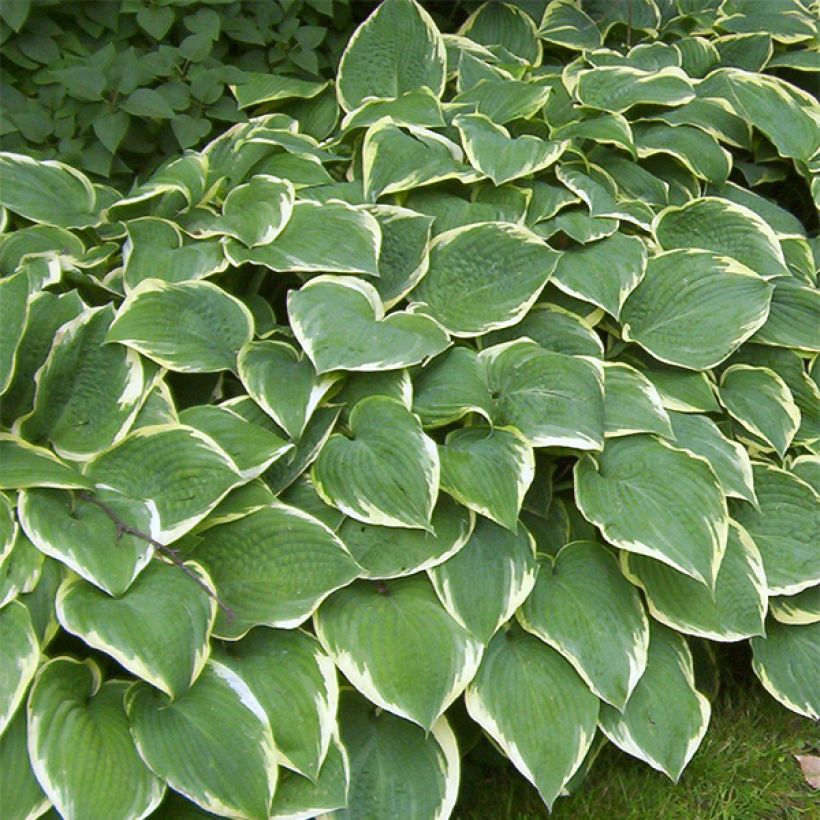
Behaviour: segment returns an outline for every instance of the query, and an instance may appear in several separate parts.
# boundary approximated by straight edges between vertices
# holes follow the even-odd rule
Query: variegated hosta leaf
[[[352,518],[346,518],[338,529],[338,535],[363,570],[363,578],[380,579],[406,576],[440,564],[456,553],[464,546],[473,530],[476,516],[471,511],[455,502],[449,495],[441,493],[434,508],[430,521],[433,532],[427,530],[385,527],[367,524]]]
[[[715,423],[705,416],[695,414],[670,411],[669,416],[671,422],[673,435],[670,440],[675,446],[706,459],[727,496],[744,499],[752,504],[756,503],[752,473],[752,465],[747,451],[739,444],[725,437]]]
[[[228,265],[221,243],[214,239],[185,243],[183,233],[175,223],[154,217],[144,217],[128,221],[126,228],[128,238],[123,248],[123,283],[128,290],[136,288],[143,280],[154,278],[171,283],[202,279],[223,271]]]
[[[768,319],[753,337],[753,341],[778,347],[791,347],[812,352],[820,352],[820,324],[817,320],[820,309],[820,291],[816,288],[801,282],[792,277],[778,277],[772,281],[774,290]]]
[[[385,526],[430,529],[430,520],[439,490],[440,461],[436,444],[423,431],[419,420],[399,402],[385,397],[373,396],[358,403],[350,414],[349,423],[351,438],[336,432],[326,443],[312,469],[311,475],[317,491],[324,500],[349,516],[365,523]]]
[[[5,606],[21,595],[32,591],[36,587],[41,576],[44,561],[44,557],[21,530],[17,536],[15,543],[10,553],[0,563],[0,608]]]
[[[815,720],[820,716],[820,700],[817,689],[817,671],[820,666],[820,621],[804,625],[787,625],[770,619],[766,625],[766,636],[753,638],[751,642],[753,653],[752,665],[755,673],[769,693],[788,708]]]
[[[820,585],[814,585],[792,596],[777,596],[769,600],[769,612],[778,622],[790,625],[796,625],[816,623],[820,620]]]
[[[268,719],[261,704],[241,677],[223,665],[210,660],[191,689],[174,701],[143,682],[134,683],[125,695],[125,706],[139,754],[153,770],[173,788],[204,809],[220,816],[234,816],[262,820],[268,817],[277,779],[277,760]]]
[[[696,412],[720,412],[720,406],[717,400],[715,384],[711,374],[704,372],[689,371],[654,361],[647,355],[631,351],[626,360],[635,366],[655,385],[666,409],[687,413]]]
[[[62,817],[77,820],[94,816],[143,818],[149,816],[158,805],[165,791],[165,785],[146,765],[137,753],[123,706],[123,698],[128,685],[126,681],[110,680],[103,683],[100,668],[91,660],[80,662],[68,657],[58,657],[47,662],[38,672],[28,703],[28,742],[31,765],[39,783]]]
[[[478,413],[489,421],[492,417],[492,405],[489,391],[484,377],[482,365],[472,347],[457,347],[452,348],[429,363],[415,375],[413,383],[413,410],[420,418],[426,427],[439,427],[460,419],[468,413]]]
[[[359,582],[336,593],[324,602],[313,618],[317,636],[344,676],[373,703],[396,715],[413,721],[429,731],[447,708],[458,696],[474,676],[484,647],[442,607],[429,582],[419,575],[413,577],[380,582]]]
[[[525,629],[543,640],[567,659],[595,694],[618,709],[622,709],[646,668],[649,626],[639,595],[633,586],[622,576],[615,558],[605,546],[593,542],[576,541],[563,547],[553,561],[546,559],[541,562],[534,590],[519,612],[519,620]]]
[[[589,49],[595,49],[601,45],[601,34],[594,21],[582,10],[569,3],[562,2],[548,4],[541,19],[538,34],[541,39],[564,47],[582,51]]]
[[[241,347],[252,338],[253,320],[249,310],[243,303],[217,286],[205,281],[197,281],[169,284],[157,279],[146,279],[128,295],[106,337],[107,342],[118,342],[139,352],[166,368],[185,373],[210,372],[236,369],[236,357]]]
[[[99,220],[96,190],[85,175],[63,163],[52,160],[40,161],[19,154],[2,152],[0,156],[0,169],[4,182],[0,196],[0,204],[12,212],[34,222],[68,228],[80,228],[98,224]]]
[[[320,375],[333,370],[378,371],[396,369],[428,360],[449,347],[449,338],[441,325],[430,317],[411,311],[397,311],[385,316],[383,305],[375,287],[361,280],[322,275],[310,281],[297,291],[291,291],[288,297],[288,312],[294,334]]]
[[[143,364],[135,351],[104,344],[114,316],[113,307],[107,306],[85,311],[58,331],[47,359],[35,376],[36,388],[33,410],[15,423],[15,432],[28,441],[35,443],[50,442],[60,456],[75,460],[83,460],[107,448],[124,436],[137,413],[146,386]]]
[[[710,251],[717,255],[732,257],[754,273],[767,279],[788,274],[784,258],[775,233],[763,219],[748,208],[740,204],[716,197],[705,197],[691,200],[680,207],[670,207],[660,213],[654,223],[655,235],[663,250],[684,249],[698,249]]]
[[[295,193],[292,184],[288,181],[264,174],[253,176],[249,182],[232,189],[225,198],[223,205],[223,215],[219,223],[220,231],[235,238],[250,248],[271,243],[287,224],[293,209]]]
[[[820,534],[820,507],[817,493],[806,483],[788,472],[767,464],[753,463],[754,486],[758,502],[757,508],[743,502],[731,502],[731,516],[749,532],[761,555],[769,592],[775,595],[792,595],[820,583],[820,551],[816,548]]]
[[[762,439],[783,457],[800,425],[800,412],[789,389],[781,377],[770,369],[745,365],[733,365],[724,371],[721,377],[719,394],[721,402],[732,417],[738,421],[745,429]]]
[[[361,817],[449,818],[455,806],[460,778],[460,756],[455,737],[445,717],[439,718],[428,732],[387,712],[382,712],[354,692],[348,690],[342,693],[339,719],[342,741],[350,757],[351,783],[346,806],[333,814],[340,820],[354,820]]]
[[[535,459],[531,446],[516,428],[470,427],[453,431],[447,435],[444,446],[438,446],[441,465],[441,488],[467,507],[515,532],[524,496],[534,477]]]
[[[662,561],[712,588],[725,550],[728,531],[728,516],[725,497],[712,470],[703,459],[675,449],[661,440],[649,435],[642,434],[608,440],[601,454],[583,456],[575,465],[575,495],[578,506],[585,518],[600,528],[605,538],[617,547]]]
[[[453,335],[459,337],[473,337],[494,329],[513,325],[523,317],[535,301],[555,267],[558,255],[535,234],[521,226],[503,223],[480,223],[444,232],[431,242],[429,270],[411,295],[416,300]]]
[[[19,527],[15,514],[15,508],[6,495],[0,493],[0,563],[7,557],[13,546],[17,536]]]
[[[379,276],[378,259],[381,242],[381,233],[378,223],[370,214],[343,201],[333,200],[323,204],[303,200],[295,203],[289,220],[273,241],[267,244],[249,248],[236,241],[229,241],[225,247],[226,256],[236,267],[245,263],[257,264],[278,272],[333,273],[355,273]]]
[[[672,438],[672,430],[669,415],[663,407],[662,400],[656,389],[648,379],[636,369],[626,364],[617,362],[605,362],[604,366],[605,386],[604,423],[605,435],[609,437],[620,436],[641,432],[653,433],[666,438]]]
[[[759,551],[747,532],[734,522],[730,522],[726,551],[717,576],[714,593],[693,579],[683,575],[662,562],[636,554],[622,553],[622,565],[627,576],[644,590],[650,611],[656,619],[677,631],[716,641],[735,641],[763,633],[767,601],[767,586]]]
[[[545,169],[556,161],[568,146],[569,142],[549,141],[528,134],[515,138],[511,137],[507,129],[494,123],[485,114],[459,114],[453,121],[453,126],[458,129],[467,156],[472,166],[491,179],[496,186]]]
[[[155,561],[149,564],[125,593],[114,598],[78,577],[68,578],[61,586],[56,596],[57,615],[63,628],[80,637],[89,645],[111,656],[127,670],[173,697],[183,694],[197,678],[210,654],[209,637],[216,609],[213,587],[207,575],[195,564],[185,564],[189,571],[213,592],[211,596],[191,577],[177,567]]]
[[[51,803],[35,777],[31,767],[27,745],[27,721],[25,708],[20,708],[0,737],[0,795],[2,795],[4,813],[10,818],[37,818],[46,812]]]
[[[593,740],[599,711],[599,701],[564,658],[536,637],[513,627],[496,634],[486,651],[477,675],[468,688],[465,699],[468,713],[504,751],[519,771],[537,788],[542,799],[550,807],[582,762]]]
[[[381,196],[413,189],[450,179],[459,179],[470,183],[481,176],[475,171],[463,162],[463,153],[460,147],[442,134],[421,127],[411,126],[401,128],[387,120],[381,120],[368,129],[363,144],[363,189],[365,200],[375,203]]]
[[[723,361],[767,320],[772,288],[751,270],[731,259],[703,251],[679,250],[660,254],[649,259],[643,279],[627,298],[621,313],[624,339],[636,341],[656,358],[664,362],[696,370],[705,370]]]
[[[584,450],[598,450],[603,447],[604,429],[604,377],[602,365],[590,359],[548,351],[527,338],[497,345],[480,352],[479,359],[484,368],[492,402],[492,418],[497,423],[514,427],[521,431],[534,447],[568,447]]]
[[[345,809],[349,803],[350,765],[348,752],[335,735],[320,770],[313,780],[291,771],[281,770],[270,812],[270,820],[291,820],[295,817],[300,818],[310,818]]]
[[[150,512],[150,534],[159,542],[168,543],[180,537],[203,519],[232,488],[244,482],[231,458],[208,436],[191,427],[180,425],[158,425],[137,430],[113,447],[92,460],[86,468],[87,475],[97,486],[127,501],[144,503]]]
[[[332,740],[335,728],[339,694],[335,667],[313,636],[300,630],[283,630],[260,627],[251,631],[240,641],[225,644],[217,659],[243,679],[263,708],[271,725],[275,747],[283,765],[312,780],[320,777],[328,756],[338,754]]]
[[[387,0],[359,27],[347,47],[340,63],[337,90],[339,103],[346,112],[356,108],[368,97],[392,98],[423,85],[441,97],[445,82],[446,58],[444,43],[433,21],[423,7],[412,0]]]
[[[635,105],[643,104],[671,106],[681,105],[693,99],[695,94],[686,74],[678,68],[669,67],[656,71],[647,71],[627,66],[604,66],[581,71],[577,77],[576,97],[584,106],[611,112],[623,112]]]
[[[558,261],[552,281],[569,295],[594,303],[612,315],[618,317],[624,302],[643,277],[647,258],[646,246],[640,238],[617,233],[612,236],[582,247],[567,249]]]
[[[820,495],[820,455],[816,456],[800,456],[791,463],[790,472],[807,483]]]
[[[252,399],[269,414],[292,439],[299,440],[312,414],[339,376],[334,374],[317,376],[311,363],[293,347],[285,342],[267,340],[251,342],[240,350],[238,361],[239,376]]]
[[[606,704],[601,704],[600,727],[609,739],[622,750],[644,761],[654,768],[665,773],[676,782],[703,739],[710,717],[710,702],[696,689],[691,652],[682,636],[656,623],[651,623],[647,664],[646,669],[622,712]]]
[[[0,396],[5,392],[12,380],[15,370],[15,362],[18,348],[26,327],[29,311],[29,281],[26,273],[21,271],[15,275],[0,280]]]
[[[220,597],[232,614],[219,611],[214,629],[217,635],[230,639],[240,638],[252,627],[261,624],[291,629],[304,622],[327,595],[357,577],[360,569],[336,534],[317,519],[298,509],[275,502],[242,518],[209,528],[201,534],[203,541],[194,549],[193,556],[206,570],[212,579]]]
[[[113,596],[122,595],[151,559],[154,550],[148,542],[132,534],[118,531],[116,522],[104,509],[91,501],[64,491],[52,489],[32,489],[20,493],[18,512],[23,530],[39,551],[69,567],[81,577]],[[109,511],[120,517],[123,522],[135,528],[149,528],[150,522],[147,510],[135,510],[134,504],[122,503],[116,497],[105,500]]]
[[[13,601],[0,610],[0,693],[0,737],[6,729],[20,704],[37,669],[40,657],[40,647],[28,609],[18,601]]]
[[[293,449],[293,445],[274,433],[261,426],[248,422],[227,408],[208,405],[197,405],[184,410],[178,417],[180,422],[202,432],[218,444],[230,457],[244,479],[256,478],[278,459],[286,456]]]
[[[427,572],[440,600],[449,613],[483,643],[487,644],[498,629],[511,618],[513,614],[531,593],[536,580],[535,543],[528,531],[521,525],[516,533],[503,528],[485,518],[479,516],[474,530],[465,546],[452,557]]]

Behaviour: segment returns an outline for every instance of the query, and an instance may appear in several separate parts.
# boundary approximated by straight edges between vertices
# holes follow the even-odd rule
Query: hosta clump
[[[773,696],[800,715],[818,718],[820,553],[817,549],[820,419],[816,214],[820,107],[800,83],[814,77],[815,18],[800,4],[548,3],[538,21],[514,5],[482,5],[455,34],[442,35],[414,0],[386,0],[350,41],[336,81],[340,126],[320,143],[303,123],[274,110],[167,164],[125,197],[64,165],[1,154],[3,223],[0,245],[0,627],[3,658],[0,772],[5,818],[38,816],[51,804],[66,818],[180,817],[199,810],[222,817],[447,817],[457,802],[460,760],[476,736],[448,717],[459,704],[551,805],[580,782],[606,740],[677,780],[707,730],[710,706],[699,686],[692,651],[702,641],[751,641],[754,671]]]

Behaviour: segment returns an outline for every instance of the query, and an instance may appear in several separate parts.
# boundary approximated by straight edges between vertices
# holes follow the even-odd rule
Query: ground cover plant
[[[125,194],[63,163],[0,153],[0,633],[0,797],[7,817],[106,817],[449,817],[457,805],[461,758],[483,736],[502,751],[548,806],[578,788],[607,742],[677,780],[709,728],[714,642],[749,642],[754,672],[771,695],[797,714],[817,719],[820,709],[819,304],[816,277],[820,106],[809,90],[817,74],[816,10],[794,2],[493,3],[477,7],[456,33],[443,34],[414,0],[385,0],[349,40],[333,88],[330,134],[316,137],[316,118],[256,86],[267,112],[170,161]]]

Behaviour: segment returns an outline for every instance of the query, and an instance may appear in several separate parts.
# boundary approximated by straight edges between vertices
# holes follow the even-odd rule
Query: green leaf
[[[648,656],[646,669],[622,712],[602,703],[599,724],[606,737],[622,750],[648,763],[651,767],[663,772],[676,782],[698,747],[706,731],[711,711],[709,701],[696,689],[691,652],[683,638],[665,627],[651,622]]]
[[[323,81],[307,80],[277,74],[253,72],[246,72],[243,82],[230,86],[240,109],[249,108],[261,104],[296,98],[305,99],[314,98],[326,88],[328,83]]]
[[[85,478],[74,468],[65,464],[50,451],[42,447],[34,446],[11,434],[0,432],[0,490],[15,490],[32,487],[50,487],[87,489],[93,485]]]
[[[175,20],[174,10],[167,6],[143,6],[136,12],[136,20],[139,26],[151,36],[155,41],[161,41],[165,36]]]
[[[0,655],[2,662],[0,669],[0,736],[6,730],[25,695],[29,685],[37,670],[40,657],[40,645],[28,609],[18,601],[13,601],[0,610]]]
[[[165,784],[148,769],[134,747],[123,705],[127,682],[114,680],[101,683],[101,671],[92,660],[80,662],[68,657],[58,657],[47,662],[38,673],[28,703],[29,757],[37,779],[61,816],[75,820],[95,816],[118,817],[145,817],[159,805],[165,791]]]
[[[541,562],[534,590],[519,612],[518,618],[524,628],[544,641],[566,658],[595,694],[618,709],[622,709],[646,668],[649,626],[638,592],[622,576],[615,558],[604,546],[590,541],[574,541],[561,548],[553,562],[548,559]]]
[[[253,320],[249,310],[244,304],[215,285],[202,281],[183,282],[170,284],[157,279],[146,279],[133,289],[121,306],[106,338],[107,342],[118,342],[141,353],[164,367],[183,373],[216,372],[227,369],[235,370],[238,351],[252,338]]]
[[[194,549],[193,558],[204,567],[212,579],[221,599],[232,612],[230,616],[220,609],[214,629],[215,634],[230,640],[236,640],[258,624],[291,629],[303,623],[327,595],[350,582],[359,575],[359,568],[341,541],[331,529],[309,514],[278,502],[273,503],[244,517],[207,529],[203,534],[203,541]]]
[[[542,109],[550,96],[550,87],[543,85],[510,79],[497,80],[491,79],[482,79],[476,85],[454,97],[453,103],[466,103],[478,113],[485,115],[497,124],[505,124],[517,119],[530,119]]]
[[[470,427],[449,432],[443,445],[438,446],[441,465],[441,488],[459,502],[515,533],[518,526],[518,516],[525,494],[533,479],[535,470],[535,458],[531,447],[525,438],[514,428]]]
[[[344,132],[372,125],[386,117],[393,125],[424,127],[422,128],[444,127],[444,119],[441,104],[437,96],[428,88],[424,86],[406,92],[394,98],[368,98],[357,108],[344,117],[341,127]]]
[[[314,618],[317,637],[348,680],[373,703],[392,713],[413,721],[429,731],[447,708],[465,688],[476,672],[484,647],[444,610],[427,580],[417,575],[409,578],[377,582],[359,582],[334,594],[320,607]]]
[[[238,361],[238,372],[243,384],[252,398],[294,441],[299,439],[311,417],[330,389],[339,378],[339,374],[317,375],[310,361],[289,344],[277,341],[266,340],[248,343],[240,350]]]
[[[77,577],[68,578],[59,589],[56,600],[58,620],[67,631],[82,638],[87,644],[111,656],[127,670],[173,697],[182,695],[198,677],[208,658],[210,651],[208,640],[216,609],[215,593],[208,577],[194,564],[186,564],[187,569],[213,593],[210,597],[192,577],[178,567],[154,561],[150,563],[123,595],[114,598]]]
[[[699,178],[714,183],[719,184],[726,181],[732,169],[732,156],[726,149],[722,148],[716,137],[697,127],[686,125],[669,126],[663,123],[644,124],[638,123],[634,127],[635,144],[637,155],[641,158],[662,155],[672,156]]]
[[[673,448],[665,442],[650,435],[642,434],[608,440],[602,454],[582,456],[574,468],[576,502],[584,517],[600,528],[605,538],[619,548],[654,558],[713,588],[726,545],[729,520],[724,496],[715,476],[705,460]]]
[[[293,211],[295,192],[290,182],[267,175],[255,175],[249,182],[232,189],[225,198],[223,205],[223,218],[220,222],[221,229],[228,235],[234,237],[250,248],[271,243],[282,232]]]
[[[423,433],[419,420],[398,401],[386,397],[375,396],[362,400],[351,412],[349,420],[351,439],[340,433],[333,434],[323,448],[312,470],[311,476],[318,493],[328,503],[354,518],[365,523],[385,526],[430,529],[430,518],[438,495],[440,468],[439,456],[435,443]]]
[[[37,818],[47,811],[51,804],[31,770],[27,746],[27,729],[26,712],[24,708],[18,711],[0,738],[0,793],[3,797],[3,810],[9,818]]]
[[[786,384],[775,372],[767,368],[739,364],[726,368],[721,377],[719,394],[721,402],[732,417],[738,421],[744,428],[763,439],[783,457],[799,427],[800,413]]]
[[[345,111],[353,111],[368,97],[392,98],[424,85],[440,98],[445,86],[446,55],[443,41],[432,19],[422,6],[412,0],[386,0],[359,27],[348,44],[340,62],[337,85],[339,103]]]
[[[655,71],[646,71],[627,66],[602,66],[578,72],[575,94],[580,102],[586,107],[617,113],[623,112],[636,105],[653,105],[674,106],[684,104],[695,97],[692,86],[686,74],[680,68],[668,67]]]
[[[779,596],[769,599],[769,610],[771,614],[778,622],[789,625],[802,625],[820,622],[820,585],[816,585],[792,596]]]
[[[459,34],[466,35],[472,40],[483,45],[501,47],[510,54],[534,66],[541,61],[542,49],[532,17],[522,9],[510,4],[485,3],[472,13],[459,30]]]
[[[440,494],[431,517],[431,526],[433,531],[390,528],[365,524],[352,518],[345,518],[338,530],[339,536],[350,552],[363,569],[363,578],[380,579],[406,576],[442,563],[463,548],[473,530],[475,522],[474,514],[451,499],[448,495]]]
[[[766,321],[773,288],[748,268],[732,259],[704,251],[677,250],[662,253],[649,259],[644,277],[625,302],[621,314],[624,339],[637,342],[656,358],[664,362],[696,370],[705,370],[723,361]]]
[[[153,551],[149,543],[130,533],[119,533],[113,519],[98,505],[82,497],[72,497],[71,493],[50,489],[34,489],[21,492],[18,509],[21,525],[27,536],[42,553],[60,562],[109,595],[118,596],[123,594],[151,559]],[[122,515],[123,520],[147,525],[148,513],[143,514],[144,521],[136,521],[131,508],[112,499],[107,505],[112,513]]]
[[[18,530],[17,536],[11,552],[0,562],[0,608],[4,607],[21,595],[32,591],[36,587],[41,576],[44,560],[42,553],[33,545],[22,530]]]
[[[666,250],[691,248],[711,251],[715,254],[732,257],[742,263],[745,268],[764,278],[769,278],[787,275],[788,271],[782,251],[772,228],[758,215],[743,205],[715,197],[693,199],[681,206],[667,208],[658,215],[653,226],[655,235],[662,248]]]
[[[487,348],[478,355],[484,368],[492,402],[492,417],[495,423],[517,427],[534,447],[568,447],[584,450],[603,448],[604,418],[603,367],[594,360],[547,351],[527,338]]]
[[[820,701],[818,697],[816,683],[816,671],[820,662],[820,622],[806,625],[786,625],[769,620],[766,637],[754,637],[751,642],[753,653],[752,666],[756,675],[769,693],[781,703],[793,711],[815,720],[820,716]]]
[[[365,211],[338,200],[331,200],[323,204],[304,200],[294,203],[290,218],[282,230],[270,244],[249,248],[235,241],[229,241],[225,247],[225,253],[232,264],[238,266],[248,262],[266,267],[278,272],[333,273],[358,273],[379,276],[378,259],[381,243],[381,232],[375,219]]]
[[[542,18],[538,31],[538,36],[542,39],[560,46],[581,51],[598,48],[601,44],[601,34],[594,21],[582,10],[567,2],[548,3]]]
[[[513,139],[503,126],[497,125],[484,114],[460,114],[452,120],[459,133],[466,153],[471,165],[482,173],[491,178],[496,186],[543,170],[555,162],[567,148],[570,143],[544,140],[528,134]]]
[[[449,817],[454,809],[458,792],[460,769],[460,757],[456,739],[446,719],[442,716],[427,733],[415,725],[376,708],[352,691],[343,692],[340,707],[341,739],[350,756],[351,782],[346,806],[333,814],[340,820],[354,820],[361,817],[382,817],[389,816],[413,818]]]
[[[626,356],[627,361],[633,364],[655,385],[666,409],[687,413],[696,412],[721,412],[716,396],[716,388],[710,374],[705,372],[687,371],[657,362],[633,348]]]
[[[91,461],[85,471],[99,488],[117,495],[125,500],[142,502],[151,512],[150,535],[162,543],[169,543],[188,531],[207,515],[231,489],[244,481],[229,456],[209,437],[192,428],[181,425],[158,425],[133,432],[121,442]]]
[[[126,693],[125,706],[139,753],[152,769],[173,788],[204,809],[220,815],[231,815],[258,820],[266,820],[277,781],[277,760],[269,723],[261,705],[243,680],[227,667],[212,660],[189,691],[175,701],[142,682],[134,684]]]
[[[411,310],[395,312],[385,316],[384,307],[375,288],[364,280],[321,275],[288,294],[288,313],[294,334],[320,374],[335,370],[374,371],[398,369],[430,359],[445,349],[450,343],[446,332],[434,319]]]
[[[246,479],[258,478],[272,463],[293,449],[293,445],[278,435],[260,426],[248,422],[227,408],[208,405],[199,405],[185,409],[179,416],[180,422],[201,431],[212,439],[230,456],[242,477]]]
[[[427,571],[441,603],[454,618],[484,644],[488,643],[497,630],[511,618],[516,609],[527,599],[535,584],[537,568],[534,556],[535,539],[521,526],[517,532],[502,528],[483,517],[478,517],[476,526],[464,547],[446,561]]]
[[[91,183],[84,174],[62,163],[51,160],[41,162],[22,155],[3,152],[0,156],[0,169],[4,182],[0,194],[0,204],[14,213],[34,222],[68,228],[81,228],[96,225],[100,222],[96,206],[96,195]]]
[[[127,99],[120,104],[121,109],[134,116],[162,120],[173,120],[176,115],[173,108],[160,92],[151,88],[138,88],[129,95]]]
[[[15,423],[15,431],[27,440],[36,443],[50,442],[60,456],[74,460],[83,460],[100,452],[120,440],[126,434],[138,411],[146,386],[143,364],[135,351],[103,344],[114,317],[113,307],[107,306],[87,310],[60,328],[47,359],[36,375],[36,389],[33,409]]]
[[[672,442],[675,446],[706,459],[727,496],[743,499],[753,504],[756,503],[750,458],[743,446],[725,437],[716,424],[705,416],[687,413],[669,412],[673,434]]]
[[[606,437],[629,435],[642,432],[653,433],[666,438],[673,438],[669,415],[663,407],[662,400],[656,389],[648,379],[636,369],[624,363],[616,362],[605,362],[604,367],[605,382],[604,427]]]
[[[29,313],[29,280],[24,270],[14,275],[0,280],[0,396],[4,393],[11,383],[14,376],[17,352],[25,331]]]
[[[624,572],[630,580],[644,590],[649,609],[655,619],[677,631],[714,641],[736,641],[764,633],[764,622],[767,605],[767,587],[760,553],[748,533],[734,522],[730,522],[726,552],[721,563],[713,593],[694,580],[675,571],[665,564],[643,556],[622,552],[621,559]]]
[[[767,464],[753,463],[754,484],[758,502],[757,508],[741,502],[732,502],[731,513],[734,519],[749,532],[761,554],[769,591],[773,595],[792,595],[820,583],[820,554],[815,546],[820,535],[820,509],[817,502],[819,497],[808,484],[788,472]]]
[[[560,256],[552,281],[562,290],[570,295],[590,302],[602,308],[615,317],[619,316],[625,300],[643,278],[647,259],[646,245],[637,237],[617,233],[612,236],[582,247],[569,249]]]
[[[282,630],[258,628],[248,633],[242,640],[225,645],[218,657],[219,662],[236,673],[248,686],[263,708],[270,722],[276,749],[282,764],[312,780],[321,778],[325,763],[338,753],[331,739],[335,732],[339,694],[335,667],[313,636],[301,630]],[[280,780],[277,792],[283,787]]]
[[[522,319],[537,298],[555,267],[558,255],[533,233],[521,226],[504,223],[479,223],[440,234],[431,242],[429,271],[411,295],[455,337],[473,337],[494,329],[510,326]]]
[[[562,656],[537,638],[513,627],[497,634],[488,647],[477,675],[468,688],[465,699],[468,713],[498,744],[520,772],[535,786],[549,808],[582,762],[593,740],[600,702]]]
[[[806,285],[791,278],[782,277],[773,280],[774,290],[768,319],[753,337],[752,341],[779,347],[789,347],[814,352],[820,352],[820,333],[818,319],[820,311],[820,292],[817,288]]]

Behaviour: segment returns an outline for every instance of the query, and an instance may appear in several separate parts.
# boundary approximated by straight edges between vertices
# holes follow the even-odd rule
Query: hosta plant
[[[710,642],[750,642],[754,672],[774,698],[802,716],[820,714],[820,402],[820,302],[816,282],[820,106],[807,90],[817,75],[816,11],[796,2],[591,2],[480,6],[455,33],[442,34],[415,0],[386,0],[350,39],[335,82],[334,133],[318,142],[307,124],[275,109],[170,162],[124,197],[65,164],[0,155],[4,231],[0,237],[0,653],[0,794],[4,819],[37,817],[51,805],[63,818],[228,817],[446,818],[456,807],[460,761],[482,730],[550,805],[579,784],[605,741],[677,780],[706,732],[711,708],[694,657],[708,662]]]

